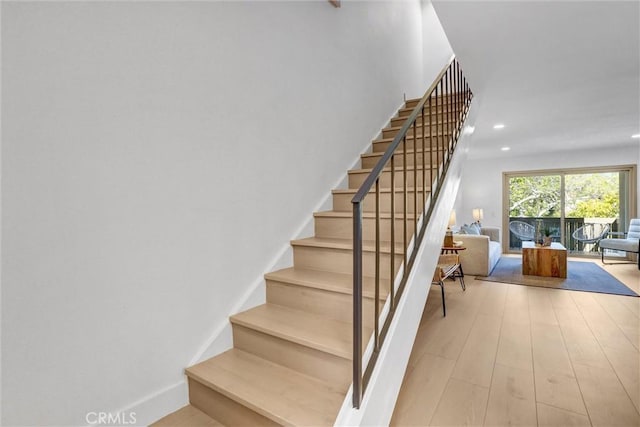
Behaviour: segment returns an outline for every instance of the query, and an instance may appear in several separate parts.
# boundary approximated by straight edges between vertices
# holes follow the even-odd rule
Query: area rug
[[[522,274],[522,259],[518,257],[501,257],[491,274],[487,277],[475,277],[479,280],[522,285],[602,293],[630,296],[639,297],[636,293],[596,264],[591,262],[568,261],[566,279],[560,278],[541,277]]]

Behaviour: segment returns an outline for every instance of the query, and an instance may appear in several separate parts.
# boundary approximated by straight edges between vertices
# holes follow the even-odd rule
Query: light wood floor
[[[464,293],[457,282],[448,281],[446,285],[447,318],[443,318],[439,288],[433,287],[426,306],[391,424],[396,426],[461,425],[505,426],[509,425],[538,426],[640,426],[640,298],[522,286],[480,281],[467,276],[467,289]],[[608,271],[636,292],[640,294],[640,275],[635,264],[603,266]]]

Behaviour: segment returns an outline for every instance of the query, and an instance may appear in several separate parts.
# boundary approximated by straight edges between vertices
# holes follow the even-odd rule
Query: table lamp
[[[474,208],[472,211],[472,215],[475,222],[479,226],[481,226],[481,222],[480,222],[483,218],[483,209],[481,208]]]
[[[453,247],[453,235],[451,227],[455,225],[456,223],[456,215],[455,210],[452,210],[448,223],[448,227],[446,231],[443,246],[448,247]]]

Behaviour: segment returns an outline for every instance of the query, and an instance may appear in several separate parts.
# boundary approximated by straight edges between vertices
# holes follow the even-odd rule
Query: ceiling
[[[479,107],[470,157],[494,157],[498,155],[529,155],[533,153],[571,151],[595,148],[636,145],[640,144],[640,139],[632,139],[630,135],[640,133],[640,1],[470,1],[434,0],[433,5],[475,95]],[[494,130],[493,125],[502,122],[505,129]],[[511,147],[510,152],[501,152],[501,147]]]

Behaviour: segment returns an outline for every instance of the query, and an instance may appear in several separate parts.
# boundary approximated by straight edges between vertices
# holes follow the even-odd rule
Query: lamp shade
[[[448,223],[448,226],[451,227],[455,225],[456,223],[456,214],[455,210],[452,210]]]
[[[472,211],[473,218],[475,221],[479,221],[483,219],[483,209],[479,208],[474,208]]]

